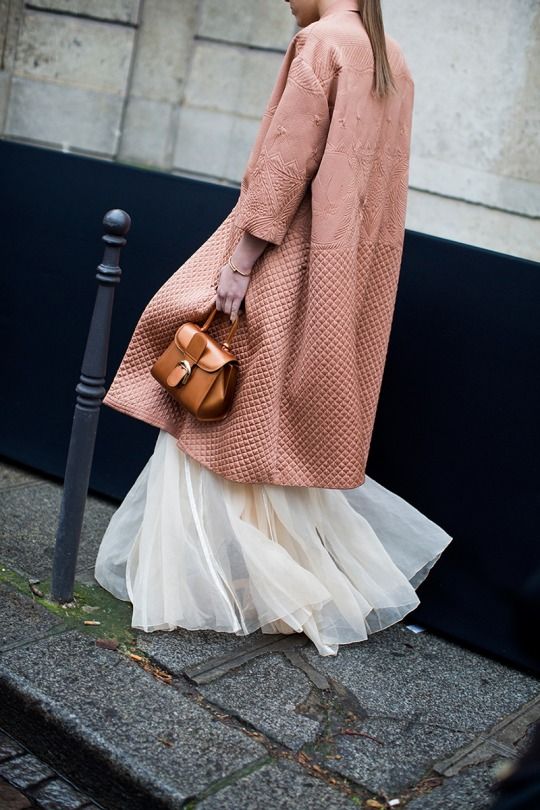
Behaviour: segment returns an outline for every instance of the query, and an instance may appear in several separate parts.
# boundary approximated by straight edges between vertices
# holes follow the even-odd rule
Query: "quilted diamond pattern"
[[[398,91],[383,101],[372,96],[373,62],[369,42],[358,15],[338,13],[326,16],[302,30],[290,41],[244,174],[238,203],[206,242],[169,278],[144,308],[104,401],[106,405],[170,432],[184,451],[222,476],[242,482],[351,489],[363,483],[388,345],[401,262],[408,183],[409,150],[414,85],[398,44],[387,36],[387,48]],[[246,229],[270,242],[254,268],[233,346],[241,365],[234,403],[226,420],[204,424],[179,407],[150,375],[150,366],[169,344],[182,321],[204,322],[213,304],[218,273]],[[224,339],[231,324],[225,315],[219,315],[210,329],[215,338]]]

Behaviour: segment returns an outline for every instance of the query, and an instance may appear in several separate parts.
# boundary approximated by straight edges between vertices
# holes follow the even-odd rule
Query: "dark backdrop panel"
[[[4,238],[2,242],[2,289],[0,309],[3,349],[1,362],[3,411],[0,423],[0,453],[63,479],[78,378],[97,287],[95,273],[104,253],[102,218],[108,209],[121,208],[128,212],[133,222],[121,255],[122,279],[116,290],[109,359],[108,384],[120,362],[128,340],[146,303],[174,271],[199,247],[230,211],[239,195],[236,189],[78,156],[0,140],[0,160],[4,187],[0,201]],[[90,486],[96,491],[121,498],[152,451],[158,430],[103,406],[101,414]]]
[[[421,606],[407,618],[491,654],[539,672],[540,667],[518,642],[514,616],[524,580],[540,564],[537,539],[539,478],[538,471],[540,392],[538,380],[540,335],[537,303],[540,298],[540,266],[535,263],[408,231],[394,320],[367,472],[371,477],[401,495],[442,526],[455,538],[420,590]],[[116,293],[107,385],[111,380],[143,308],[155,292],[219,225],[237,200],[237,189],[0,140],[0,163],[4,180],[0,206],[3,224],[1,322],[3,407],[0,425],[0,454],[59,478],[63,477],[80,366],[96,291],[95,270],[102,257],[102,217],[110,208],[123,208],[133,219],[121,260],[124,275]],[[122,499],[153,451],[158,429],[104,407],[101,413],[91,483],[93,491]]]
[[[525,581],[540,568],[538,530],[540,511],[539,453],[540,449],[540,322],[537,309],[540,298],[540,264],[509,256],[407,231],[396,309],[370,454],[369,475],[400,494],[445,528],[455,538],[418,592],[423,603],[408,618],[484,650],[490,650],[509,660],[525,664],[540,672],[540,663],[523,649],[517,637],[523,623],[520,602]],[[529,626],[529,636],[538,634]]]

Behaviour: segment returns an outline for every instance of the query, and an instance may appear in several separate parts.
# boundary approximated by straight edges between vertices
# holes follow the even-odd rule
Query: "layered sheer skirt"
[[[452,538],[439,526],[406,501],[368,477],[357,489],[342,490],[241,483],[223,478],[182,451],[173,436],[160,429],[154,452],[110,521],[101,542],[95,566],[95,576],[99,584],[120,599],[133,603],[132,626],[147,632],[185,628],[190,630],[207,629],[245,636],[259,628],[264,633],[305,632],[322,655],[336,655],[339,645],[365,640],[369,634],[395,624],[420,603],[416,591]]]

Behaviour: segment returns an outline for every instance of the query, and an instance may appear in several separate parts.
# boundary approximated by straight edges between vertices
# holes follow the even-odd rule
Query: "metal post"
[[[84,355],[79,383],[76,387],[77,395],[65,473],[62,499],[54,553],[52,579],[52,599],[62,603],[70,602],[73,598],[76,565],[93,456],[101,402],[106,393],[105,382],[112,311],[115,287],[120,281],[119,257],[121,249],[126,243],[125,235],[129,230],[132,220],[124,210],[114,209],[107,212],[103,220],[105,234],[102,238],[105,243],[104,255],[96,276],[99,283]]]

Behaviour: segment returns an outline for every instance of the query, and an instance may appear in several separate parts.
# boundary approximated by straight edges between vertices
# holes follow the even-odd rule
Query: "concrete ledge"
[[[203,791],[209,784],[265,756],[265,748],[241,733],[215,723],[210,715],[176,690],[167,686],[114,652],[96,648],[94,641],[69,630],[64,634],[3,655],[0,660],[0,688],[4,698],[0,707],[0,725],[107,808],[142,810],[183,807],[188,799]]]

